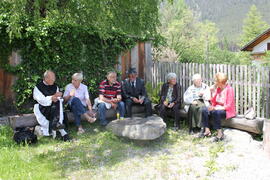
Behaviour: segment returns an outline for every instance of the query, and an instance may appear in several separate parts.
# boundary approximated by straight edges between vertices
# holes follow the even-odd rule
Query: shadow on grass
[[[95,171],[102,167],[108,168],[128,159],[136,157],[143,157],[147,154],[151,154],[153,156],[163,149],[174,144],[180,139],[186,138],[186,136],[182,136],[183,131],[187,136],[187,130],[177,131],[172,131],[170,127],[162,137],[152,141],[137,141],[115,136],[115,135],[101,127],[96,123],[92,124],[83,124],[83,125],[87,133],[77,136],[75,126],[70,126],[70,133],[73,138],[72,142],[63,143],[59,142],[53,143],[55,147],[39,154],[34,157],[42,161],[54,162],[55,170],[61,170],[61,176],[67,177],[74,172],[82,170],[88,170]],[[39,144],[39,146],[43,146],[53,141],[48,139],[44,140],[42,139]]]

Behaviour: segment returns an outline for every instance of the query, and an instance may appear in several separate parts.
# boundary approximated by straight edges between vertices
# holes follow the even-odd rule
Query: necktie
[[[132,94],[135,95],[135,82],[133,82],[135,81],[131,82]]]

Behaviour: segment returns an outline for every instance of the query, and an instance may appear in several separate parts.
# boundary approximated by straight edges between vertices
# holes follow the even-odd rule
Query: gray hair
[[[167,81],[168,81],[175,78],[176,80],[177,76],[176,74],[171,72],[172,73],[168,73],[166,77]]]
[[[53,73],[53,74],[55,73],[51,70],[46,70],[43,75],[43,77],[44,79],[48,77],[49,73]]]
[[[106,76],[107,77],[112,74],[116,74],[116,75],[118,74],[114,71],[109,71]]]
[[[202,79],[200,74],[194,74],[192,78],[192,81],[200,79]]]
[[[83,79],[83,75],[80,71],[80,73],[75,73],[72,75],[72,79],[79,80],[77,81],[82,81]]]

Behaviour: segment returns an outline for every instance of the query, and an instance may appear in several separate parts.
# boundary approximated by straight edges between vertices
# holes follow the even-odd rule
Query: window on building
[[[267,43],[267,50],[270,50],[270,43]]]

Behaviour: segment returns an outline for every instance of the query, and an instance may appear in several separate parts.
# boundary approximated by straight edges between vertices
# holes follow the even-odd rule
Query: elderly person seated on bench
[[[137,105],[141,105],[145,107],[145,116],[147,117],[152,115],[152,107],[151,102],[148,97],[147,94],[144,84],[144,81],[141,79],[137,77],[137,73],[135,68],[130,68],[128,71],[128,78],[123,81],[122,84],[122,96],[126,105],[127,117],[131,117],[132,115],[132,105],[136,104]]]
[[[49,136],[51,135],[50,131],[52,130],[52,134],[54,139],[56,137],[56,133],[57,129],[61,134],[62,138],[62,140],[66,141],[70,140],[70,139],[67,133],[64,129],[63,120],[64,116],[63,115],[63,110],[62,101],[63,101],[61,92],[59,92],[59,88],[55,84],[55,75],[53,71],[48,70],[44,73],[43,77],[43,81],[40,81],[35,87],[33,91],[33,97],[37,102],[38,103],[34,105],[34,113],[41,128],[40,128],[43,136]]]
[[[180,122],[179,124],[180,118],[180,110],[179,112],[180,104],[180,100],[181,96],[180,91],[180,86],[176,81],[177,76],[176,75],[175,73],[169,73],[167,76],[167,82],[165,82],[162,86],[160,94],[161,95],[160,99],[159,108],[161,118],[165,119],[166,116],[171,109],[173,111],[174,119],[174,125],[177,130],[180,128]]]
[[[81,114],[85,117],[88,122],[93,123],[95,120],[95,118],[90,117],[87,112],[87,107],[91,112],[92,108],[92,107],[88,90],[87,86],[82,83],[81,83],[83,79],[83,74],[81,73],[76,73],[72,75],[72,83],[68,84],[65,89],[64,95],[64,99],[68,104],[74,116],[76,127],[77,125],[78,129],[77,134],[81,134],[85,132],[81,124]]]
[[[184,96],[185,109],[188,114],[189,130],[190,134],[193,134],[193,130],[196,128],[200,128],[202,132],[203,130],[202,126],[201,113],[202,107],[207,107],[211,104],[209,103],[210,97],[210,91],[209,86],[204,83],[202,83],[202,79],[200,74],[194,74],[192,78],[193,84],[185,91]]]
[[[112,71],[107,73],[107,79],[102,81],[99,86],[99,99],[98,97],[95,103],[96,105],[97,103],[98,112],[101,126],[105,126],[109,123],[106,119],[106,111],[111,108],[115,109],[115,110],[119,111],[120,117],[120,119],[124,119],[125,111],[125,107],[124,102],[120,101],[122,100],[121,91],[121,85],[117,80],[117,73]]]
[[[217,135],[213,140],[214,142],[221,141],[225,138],[224,137],[221,127],[221,120],[225,118],[228,119],[233,117],[236,115],[235,106],[234,91],[232,87],[227,83],[228,78],[226,77],[228,76],[223,73],[217,73],[215,77],[215,85],[214,85],[210,88],[211,94],[211,106],[203,108],[202,113],[202,118],[203,126],[205,129],[204,133],[201,133],[199,137],[211,136],[211,133],[209,123],[210,118],[214,119],[213,120],[213,128],[217,130]]]

